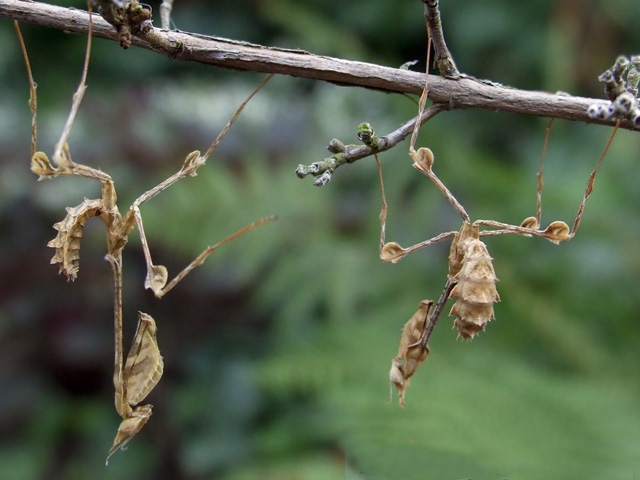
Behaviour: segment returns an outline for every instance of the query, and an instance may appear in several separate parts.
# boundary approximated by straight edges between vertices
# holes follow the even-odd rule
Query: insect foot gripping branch
[[[492,260],[484,243],[479,240],[479,231],[478,226],[473,226],[466,222],[452,244],[449,260],[450,276],[457,280],[457,284],[451,292],[450,298],[458,298],[449,314],[457,317],[454,324],[461,338],[472,339],[475,335],[484,330],[487,323],[494,318],[493,304],[501,300],[495,286],[497,280],[492,264]]]

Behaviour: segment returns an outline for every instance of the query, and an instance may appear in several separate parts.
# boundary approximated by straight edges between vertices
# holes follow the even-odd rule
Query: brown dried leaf
[[[190,176],[197,176],[196,169],[205,164],[205,158],[201,156],[200,151],[194,151],[187,155],[180,172],[186,172]]]
[[[423,147],[415,151],[410,151],[410,155],[414,162],[413,166],[417,169],[421,171],[426,174],[431,172],[434,160],[434,156],[432,152],[429,148]]]
[[[106,463],[108,465],[109,458],[119,449],[124,449],[129,441],[140,431],[147,422],[152,414],[152,405],[144,405],[133,410],[129,416],[123,419],[118,428],[116,436],[107,456]]]
[[[52,166],[47,156],[44,152],[36,152],[33,156],[31,160],[31,171],[35,174],[39,176],[38,180],[41,180],[55,176],[57,173],[56,169]]]
[[[470,339],[483,330],[488,322],[494,318],[493,304],[501,300],[495,286],[497,279],[492,265],[492,261],[485,244],[478,239],[478,232],[463,226],[458,238],[452,247],[452,253],[450,257],[450,272],[460,268],[454,277],[458,282],[451,292],[450,298],[458,298],[449,315],[455,315],[454,327],[458,330],[460,337]],[[458,268],[458,258],[461,252],[463,254]],[[452,266],[453,262],[457,263]]]
[[[410,385],[410,380],[405,375],[403,369],[403,359],[397,356],[392,359],[392,366],[389,375],[390,383],[396,387],[398,393],[399,401],[399,405],[404,408],[405,404],[404,399],[406,390]],[[392,395],[392,392],[389,393]]]
[[[405,385],[409,386],[408,385],[409,380],[405,378],[403,370],[403,359],[397,356],[392,359],[392,365],[389,376],[390,382],[398,388],[401,399],[401,405],[403,405],[403,401]],[[400,389],[402,388],[402,395]]]
[[[565,222],[561,221],[554,221],[542,232],[542,236],[553,243],[558,244],[562,241],[566,241],[572,238],[569,227]]]
[[[423,347],[421,343],[421,338],[408,347],[404,357],[405,361],[403,372],[407,379],[413,375],[417,370],[417,369],[426,359],[429,353],[428,347]],[[424,328],[420,332],[422,337],[424,333]]]
[[[521,223],[520,227],[536,230],[539,228],[539,224],[537,218],[535,217],[528,217]],[[529,235],[523,234],[523,236],[531,237],[531,235]]]
[[[139,321],[137,331],[123,371],[123,375],[126,382],[126,394],[128,403],[133,406],[144,400],[149,393],[158,383],[163,373],[163,359],[160,353],[156,337],[157,328],[154,319],[146,313],[139,312]]]
[[[146,424],[152,413],[152,405],[135,406],[144,399],[158,383],[163,373],[164,364],[157,342],[156,336],[157,328],[154,319],[146,313],[140,312],[138,326],[123,372],[123,382],[117,386],[115,399],[117,411],[123,418],[107,458],[107,465],[109,459],[114,452],[124,447]]]
[[[469,302],[482,305],[487,304],[491,304],[499,300],[495,285],[496,278],[491,265],[484,262],[477,262],[475,271],[469,273],[467,277],[461,281],[459,277],[466,275],[467,263],[459,275],[457,284],[452,291],[451,298],[462,298]],[[490,270],[493,275],[490,277],[485,276]]]
[[[151,265],[147,273],[144,285],[146,289],[151,289],[157,297],[162,297],[162,290],[166,284],[168,279],[168,272],[165,266],[159,265]]]
[[[455,237],[450,248],[449,261],[449,277],[455,277],[462,267],[462,263],[464,258],[467,245],[472,240],[479,239],[479,227],[476,225],[472,225],[467,222],[464,222],[459,233]]]
[[[482,305],[475,305],[458,300],[451,309],[450,315],[455,315],[454,326],[458,331],[460,338],[471,339],[477,334],[484,330],[487,323],[494,318],[493,302]]]
[[[396,263],[403,259],[407,252],[405,249],[398,244],[394,242],[388,242],[381,247],[380,253],[380,257],[383,262],[387,262]]]
[[[427,322],[427,316],[429,311],[433,304],[433,300],[424,300],[420,302],[418,310],[413,315],[406,323],[403,328],[398,352],[398,356],[405,357],[410,347],[422,339]]]
[[[405,325],[403,329],[399,348],[397,356],[392,361],[392,366],[389,374],[390,382],[396,386],[398,393],[400,406],[404,407],[404,398],[405,392],[410,383],[409,379],[415,372],[420,365],[427,359],[429,352],[428,346],[423,346],[422,341],[428,322],[429,314],[430,310],[433,305],[433,301],[429,300],[424,300],[420,302],[419,307],[412,317]]]

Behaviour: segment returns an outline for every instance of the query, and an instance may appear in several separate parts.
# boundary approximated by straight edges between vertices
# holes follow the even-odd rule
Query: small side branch
[[[438,0],[422,0],[425,5],[425,16],[428,30],[434,49],[435,54],[434,63],[442,75],[447,78],[456,80],[460,78],[460,74],[446,45],[438,5]]]
[[[363,124],[359,125],[358,137],[365,145],[358,145],[354,144],[346,145],[338,139],[333,139],[327,147],[330,152],[335,153],[330,157],[308,165],[298,165],[296,173],[299,178],[303,178],[308,175],[315,176],[314,185],[319,186],[324,186],[331,180],[331,176],[336,169],[342,165],[355,162],[359,160],[390,149],[405,139],[413,132],[418,117],[415,117],[387,135],[380,137],[376,136],[369,124]],[[422,125],[439,113],[448,109],[448,104],[433,104],[423,112],[419,119]]]

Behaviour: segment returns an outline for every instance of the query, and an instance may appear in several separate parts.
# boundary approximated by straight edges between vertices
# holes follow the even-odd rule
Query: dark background
[[[448,245],[432,246],[393,265],[378,261],[380,195],[373,158],[340,168],[329,185],[319,189],[293,175],[295,167],[328,157],[325,146],[332,137],[354,144],[357,124],[367,120],[383,135],[416,114],[416,104],[407,97],[278,76],[253,100],[197,177],[183,180],[141,208],[154,260],[175,274],[207,246],[257,218],[276,213],[281,218],[223,247],[161,301],[143,288],[145,265],[136,230],[124,252],[125,347],[131,342],[139,309],[155,317],[166,374],[148,399],[154,406],[154,416],[124,452],[115,453],[106,469],[104,461],[120,420],[113,408],[112,282],[101,221],[91,220],[84,231],[78,280],[70,284],[48,263],[54,251],[46,246],[67,207],[101,195],[97,182],[72,177],[39,182],[29,170],[30,125],[27,75],[11,21],[0,21],[0,425],[0,477],[4,479],[400,479],[631,479],[640,476],[639,238],[638,133],[620,131],[603,165],[576,239],[557,247],[541,239],[507,236],[488,239],[503,301],[495,306],[496,319],[474,342],[458,341],[445,314],[430,340],[431,356],[412,379],[403,410],[389,394],[388,373],[403,325],[424,298],[438,298],[446,278]],[[108,172],[115,181],[123,214],[135,198],[177,170],[190,150],[205,150],[240,103],[264,76],[180,63],[134,47],[124,52],[116,43],[95,38],[85,97],[70,139],[73,159]],[[640,53],[640,4],[635,0],[585,1],[442,0],[441,11],[449,47],[461,71],[516,87],[602,98],[597,78],[621,54]],[[362,2],[281,0],[200,2],[176,0],[173,20],[184,30],[391,66],[426,57],[423,6],[418,0]],[[443,112],[423,128],[418,144],[435,151],[435,170],[472,216],[517,224],[535,212],[536,176],[547,120],[486,111]],[[86,38],[30,25],[22,25],[39,93],[39,149],[52,154],[81,74]],[[460,218],[430,182],[411,167],[407,142],[382,155],[388,204],[387,238],[406,246],[460,226]],[[571,225],[590,172],[611,133],[611,128],[555,121],[546,158],[543,224],[562,219]]]

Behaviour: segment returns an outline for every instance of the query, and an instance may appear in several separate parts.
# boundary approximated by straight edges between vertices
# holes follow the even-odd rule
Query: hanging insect
[[[448,259],[449,264],[447,282],[435,309],[431,314],[425,309],[426,301],[421,302],[419,310],[406,325],[402,335],[399,352],[392,362],[389,381],[397,387],[401,405],[404,406],[404,398],[409,378],[429,354],[428,340],[443,307],[449,297],[456,300],[449,314],[455,316],[454,325],[460,338],[471,339],[484,330],[489,321],[494,320],[494,304],[501,300],[496,288],[497,278],[488,249],[481,237],[508,234],[516,234],[529,237],[536,236],[544,238],[555,244],[569,240],[574,237],[579,227],[587,200],[594,188],[595,177],[618,128],[620,120],[616,125],[605,147],[587,181],[584,194],[571,229],[564,221],[552,221],[545,230],[540,229],[541,220],[544,160],[553,119],[547,127],[538,174],[537,203],[536,216],[527,218],[518,226],[492,220],[477,220],[472,223],[465,209],[433,171],[434,155],[430,149],[423,147],[415,151],[415,144],[428,93],[427,82],[419,102],[419,113],[416,119],[409,149],[409,154],[415,168],[431,180],[462,218],[462,225],[459,231],[442,232],[434,237],[404,249],[397,242],[386,242],[386,219],[388,207],[384,189],[382,169],[378,156],[374,154],[377,165],[382,201],[380,216],[381,231],[380,240],[380,259],[385,262],[397,263],[410,253],[450,238],[452,242]],[[358,129],[358,136],[374,145],[376,138],[374,132],[368,124],[361,124]],[[419,361],[408,359],[408,341],[414,353],[419,352]],[[416,316],[421,317],[420,329],[416,327]],[[631,80],[637,85],[636,76],[633,70]],[[406,365],[412,365],[409,369],[410,375],[405,374]],[[407,333],[410,325],[412,334]],[[487,231],[479,228],[488,227]]]
[[[182,178],[196,175],[196,170],[204,164],[252,97],[273,77],[269,75],[243,102],[204,154],[197,151],[188,154],[177,172],[136,199],[123,217],[119,212],[114,182],[108,173],[72,161],[67,140],[86,88],[86,80],[91,49],[92,31],[91,2],[88,2],[89,29],[85,59],[80,83],[74,95],[71,110],[62,133],[57,143],[51,162],[46,154],[37,150],[37,106],[36,87],[31,70],[26,47],[17,22],[15,24],[27,68],[30,87],[30,107],[32,116],[31,169],[41,180],[64,176],[86,177],[101,182],[103,195],[97,199],[86,199],[76,207],[67,207],[67,216],[53,226],[59,233],[47,244],[56,251],[50,263],[59,265],[59,271],[70,280],[75,280],[79,271],[80,247],[84,225],[92,216],[101,219],[105,225],[107,237],[107,259],[112,266],[114,289],[114,325],[115,347],[114,379],[116,412],[123,418],[107,459],[116,451],[126,445],[144,426],[152,414],[152,405],[139,405],[154,388],[162,376],[164,365],[156,337],[157,328],[155,320],[148,314],[139,311],[137,331],[125,363],[123,349],[122,281],[122,252],[133,229],[138,227],[147,266],[145,285],[160,299],[221,245],[267,222],[275,220],[273,216],[264,218],[248,225],[206,249],[168,283],[168,271],[163,265],[153,265],[143,225],[140,206]]]

